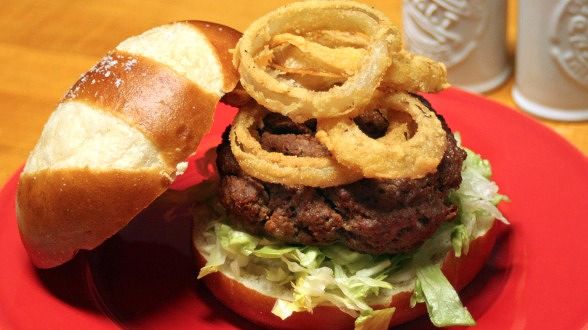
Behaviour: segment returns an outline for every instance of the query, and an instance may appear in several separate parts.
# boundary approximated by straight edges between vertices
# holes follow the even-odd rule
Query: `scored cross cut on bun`
[[[48,120],[35,147],[29,157],[20,178],[17,196],[17,218],[22,241],[32,261],[37,267],[46,268],[57,266],[69,260],[81,249],[93,249],[121,229],[136,215],[167,189],[175,177],[185,170],[187,157],[194,152],[201,138],[210,129],[214,110],[221,97],[234,89],[238,82],[238,74],[232,65],[229,50],[234,47],[241,34],[236,30],[219,24],[197,21],[186,21],[159,26],[122,42],[89,71],[83,75],[65,96]]]

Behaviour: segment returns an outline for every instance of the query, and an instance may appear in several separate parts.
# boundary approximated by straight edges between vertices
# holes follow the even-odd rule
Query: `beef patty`
[[[303,186],[290,186],[268,183],[247,175],[243,172],[231,151],[226,134],[223,142],[217,149],[217,164],[221,178],[219,193],[221,202],[228,211],[233,222],[239,227],[254,234],[271,236],[285,242],[312,245],[325,245],[339,242],[356,251],[374,254],[389,254],[408,251],[417,247],[433,234],[443,222],[454,217],[457,209],[446,201],[449,191],[458,187],[461,182],[461,167],[466,153],[457,146],[455,139],[442,117],[438,115],[447,134],[447,148],[436,172],[419,179],[363,179],[347,185],[325,188],[318,188]],[[270,113],[263,120],[264,126],[259,130],[262,147],[267,150],[300,156],[329,156],[329,152],[314,136],[316,122],[311,120],[303,124],[298,124],[278,114]],[[387,130],[388,121],[375,109],[355,119],[359,127],[369,135],[380,135]],[[430,108],[430,104],[423,99],[423,103]]]

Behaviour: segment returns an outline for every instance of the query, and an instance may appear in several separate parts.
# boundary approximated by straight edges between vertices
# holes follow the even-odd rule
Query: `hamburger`
[[[51,115],[21,174],[17,195],[17,217],[21,238],[33,264],[40,268],[56,267],[72,259],[79,250],[91,250],[113,235],[162,194],[186,170],[187,160],[211,125],[214,109],[220,99],[241,109],[217,149],[218,193],[194,207],[193,245],[200,278],[220,301],[256,324],[273,328],[382,328],[412,320],[427,311],[435,326],[475,323],[456,293],[476,275],[490,252],[498,231],[494,219],[506,221],[495,206],[504,198],[491,180],[490,163],[462,146],[445,121],[419,93],[437,92],[448,86],[444,65],[403,51],[397,30],[381,12],[351,1],[298,2],[278,9],[255,21],[243,35],[229,27],[209,22],[190,21],[165,24],[122,42],[76,82]]]
[[[197,264],[201,266],[199,276],[215,296],[234,311],[253,322],[269,328],[347,328],[375,323],[385,328],[415,319],[427,311],[435,326],[474,325],[475,321],[462,305],[456,292],[470,282],[482,267],[490,253],[500,229],[494,219],[506,221],[495,205],[506,197],[497,193],[497,186],[490,178],[490,164],[475,153],[463,147],[444,123],[450,146],[436,172],[420,179],[376,180],[367,178],[345,185],[326,188],[282,185],[261,180],[244,172],[232,153],[227,133],[217,148],[218,194],[195,211],[193,239]],[[325,153],[325,149],[313,136],[313,122],[297,124],[282,116],[269,112],[264,118],[260,141],[262,146],[275,152],[296,153],[304,156]],[[368,112],[356,119],[374,125],[379,115]]]
[[[245,318],[268,328],[386,328],[415,318],[427,311],[435,326],[474,325],[475,321],[455,293],[472,280],[491,251],[497,232],[496,219],[507,222],[495,206],[503,199],[491,177],[490,163],[462,146],[445,121],[418,92],[435,92],[447,86],[445,69],[442,64],[410,54],[396,47],[394,29],[380,13],[366,6],[347,1],[295,3],[278,9],[257,20],[244,33],[234,53],[234,63],[240,74],[241,85],[253,99],[243,106],[217,148],[218,192],[209,202],[198,207],[194,221],[193,241],[197,263],[202,266],[199,276],[218,299]],[[374,53],[378,40],[386,40],[389,63],[385,64],[372,91],[366,83],[351,98],[354,106],[337,108],[338,93],[351,85]],[[350,13],[366,16],[382,29],[349,30],[341,20],[315,21],[326,15],[346,17]],[[356,52],[364,57],[358,61],[349,60]],[[339,67],[326,59],[348,64]],[[376,63],[372,69],[376,73],[380,67]]]

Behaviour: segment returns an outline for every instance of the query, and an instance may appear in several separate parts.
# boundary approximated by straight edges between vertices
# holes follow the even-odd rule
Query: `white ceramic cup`
[[[403,16],[404,34],[407,48],[416,54],[420,54],[445,63],[448,69],[448,78],[450,83],[468,90],[476,92],[486,92],[499,86],[510,76],[511,70],[506,47],[506,0],[403,0]]]
[[[513,90],[513,99],[523,110],[545,118],[566,121],[588,120],[588,0],[520,0],[518,21],[519,31],[517,44],[516,67],[516,84]]]

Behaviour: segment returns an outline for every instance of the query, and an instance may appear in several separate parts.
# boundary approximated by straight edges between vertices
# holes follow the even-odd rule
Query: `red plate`
[[[501,237],[490,261],[475,281],[462,292],[461,296],[482,329],[580,329],[588,325],[588,262],[583,256],[588,247],[588,160],[559,136],[526,116],[480,97],[452,89],[428,98],[437,110],[445,116],[453,130],[461,132],[464,144],[481,153],[492,162],[495,179],[513,202],[503,205],[502,210],[512,223],[509,231]],[[174,216],[178,219],[170,223],[157,207],[147,211],[124,230],[93,252],[81,254],[71,262],[55,269],[38,271],[32,267],[20,242],[16,224],[14,199],[18,177],[16,173],[0,193],[0,328],[66,328],[105,329],[123,327],[155,328],[159,329],[183,327],[226,329],[254,327],[219,304],[197,281],[191,260],[189,222],[186,217]],[[218,143],[220,134],[234,113],[233,109],[221,106],[217,112],[214,132],[203,142],[197,155],[199,166],[190,165],[191,178],[184,177],[176,183],[176,187],[186,187],[210,173],[211,168],[203,151]],[[410,324],[411,328],[430,327],[425,319]]]

